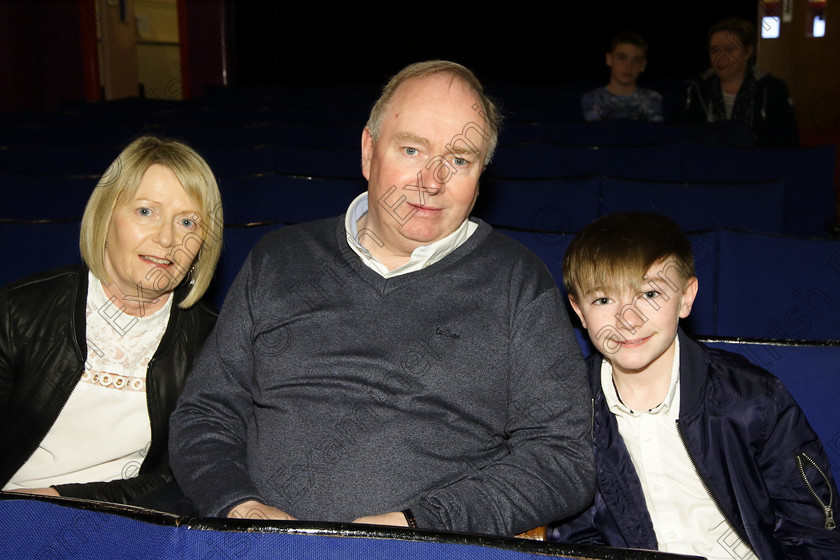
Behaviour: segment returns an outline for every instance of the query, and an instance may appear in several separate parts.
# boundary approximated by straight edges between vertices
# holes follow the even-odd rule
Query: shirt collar
[[[351,202],[345,216],[345,223],[346,237],[349,245],[361,258],[365,264],[386,278],[416,271],[431,265],[441,260],[465,242],[476,230],[479,225],[467,219],[451,234],[430,244],[418,247],[413,251],[407,263],[391,271],[380,262],[366,249],[360,244],[357,224],[358,220],[368,212],[368,193],[364,192]]]
[[[640,416],[640,412],[632,410],[621,401],[613,380],[613,370],[610,362],[606,359],[602,359],[601,372],[601,386],[608,406],[615,415]],[[679,337],[675,337],[675,348],[668,391],[662,403],[646,412],[654,414],[661,412],[669,413],[673,407],[678,411],[679,403],[679,393],[678,395],[680,354]]]

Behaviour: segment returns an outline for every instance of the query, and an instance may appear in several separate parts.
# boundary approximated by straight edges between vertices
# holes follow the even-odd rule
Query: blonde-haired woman
[[[168,420],[193,361],[216,321],[217,311],[200,300],[211,281],[221,250],[223,215],[217,182],[207,163],[193,149],[180,142],[147,136],[136,139],[117,157],[99,181],[86,206],[81,225],[80,246],[83,264],[53,270],[7,284],[0,292],[0,482],[4,491],[66,496],[120,503],[133,503],[172,480],[167,458]]]

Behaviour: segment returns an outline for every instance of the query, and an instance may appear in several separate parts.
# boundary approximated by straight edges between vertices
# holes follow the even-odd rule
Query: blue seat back
[[[785,225],[785,180],[743,183],[685,183],[642,181],[609,177],[603,180],[601,215],[622,211],[643,211],[660,213],[671,217],[686,231],[698,231],[717,228],[734,228],[767,233],[783,233]]]
[[[786,188],[785,207],[785,230],[787,234],[809,236],[825,236],[826,222],[834,216],[835,195],[834,178],[834,165],[835,151],[833,146],[826,146],[792,149],[748,149],[726,148],[694,144],[686,148],[684,160],[685,171],[684,180],[693,182],[750,181],[784,179]]]
[[[0,268],[0,285],[56,267],[74,264],[81,262],[79,248],[80,220],[45,222],[0,222],[0,252],[4,259],[4,264]]]
[[[595,176],[578,178],[546,180],[528,180],[524,179],[498,180],[489,179],[482,182],[473,214],[494,226],[525,229],[543,232],[567,232],[578,231],[599,216],[600,178]]]
[[[840,471],[840,409],[837,405],[840,392],[840,344],[822,343],[801,344],[776,341],[767,341],[750,343],[711,338],[701,340],[709,346],[741,354],[753,363],[766,369],[779,378],[797,402],[825,447],[833,472],[837,476]]]
[[[840,240],[832,240],[779,236],[723,230],[720,234],[718,272],[717,335],[777,339],[840,340]]]

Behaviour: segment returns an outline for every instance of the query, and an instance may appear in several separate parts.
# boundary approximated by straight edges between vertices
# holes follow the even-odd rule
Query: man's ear
[[[371,160],[373,153],[374,140],[368,127],[364,127],[361,138],[361,168],[364,178],[369,180]]]
[[[606,64],[608,67],[612,67],[612,56],[611,52],[607,52],[605,56],[605,60]]]
[[[586,323],[583,312],[576,301],[575,296],[569,293],[568,298],[573,309],[576,314],[580,319],[583,327],[585,329],[587,328]]]
[[[679,318],[684,318],[688,317],[692,309],[692,307],[699,289],[699,285],[697,277],[693,276],[687,281],[681,297]]]

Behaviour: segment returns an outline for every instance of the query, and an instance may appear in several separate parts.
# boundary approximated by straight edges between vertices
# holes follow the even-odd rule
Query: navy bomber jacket
[[[837,488],[821,443],[793,398],[776,377],[739,355],[707,347],[680,332],[680,416],[678,428],[689,455],[708,490],[731,526],[761,559],[836,559],[840,550],[840,529],[835,526],[833,516],[837,501]],[[589,372],[594,394],[593,434],[597,474],[596,496],[592,506],[577,516],[554,523],[548,530],[548,540],[656,550],[657,540],[645,502],[641,484],[600,386],[601,355],[590,356]]]

